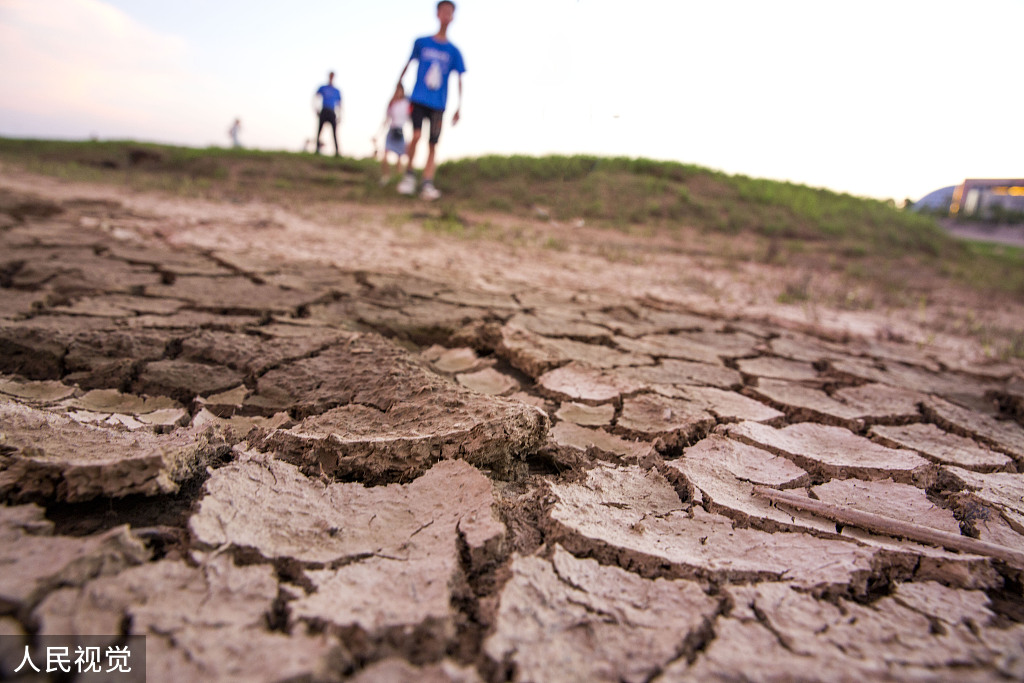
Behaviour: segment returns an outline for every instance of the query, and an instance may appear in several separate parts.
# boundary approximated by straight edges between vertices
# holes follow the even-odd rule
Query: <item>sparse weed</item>
[[[437,184],[452,207],[502,212],[533,219],[533,206],[544,205],[553,221],[586,220],[588,226],[633,231],[638,224],[652,234],[686,232],[721,250],[730,242],[762,245],[751,238],[777,239],[775,246],[744,249],[754,257],[794,267],[819,268],[826,263],[839,273],[852,261],[864,263],[863,268],[849,267],[850,278],[879,281],[883,300],[906,299],[899,289],[919,276],[941,278],[984,291],[1024,298],[1024,250],[958,242],[942,231],[931,217],[896,209],[894,204],[801,185],[751,178],[674,162],[580,155],[576,156],[490,156],[446,162],[438,168]],[[125,141],[84,142],[0,139],[0,158],[34,172],[83,181],[112,183],[188,196],[305,203],[337,200],[392,204],[397,200],[393,187],[378,187],[379,166],[375,160],[313,156],[308,154],[215,148],[195,149]],[[480,229],[445,211],[424,224],[425,229],[448,234],[508,240],[505,231]],[[799,298],[800,291],[789,291],[782,298]]]

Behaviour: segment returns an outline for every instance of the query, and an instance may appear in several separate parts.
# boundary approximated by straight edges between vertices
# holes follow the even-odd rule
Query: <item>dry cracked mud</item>
[[[984,548],[1024,549],[1024,364],[990,361],[965,343],[900,343],[885,323],[834,315],[808,321],[703,299],[659,271],[568,252],[427,236],[396,209],[350,206],[297,209],[174,199],[9,174],[0,185],[0,634],[27,645],[48,634],[146,637],[149,680],[561,681],[1020,680],[1024,677],[1024,566]],[[766,499],[757,486],[991,545],[936,545],[910,533],[884,535]]]

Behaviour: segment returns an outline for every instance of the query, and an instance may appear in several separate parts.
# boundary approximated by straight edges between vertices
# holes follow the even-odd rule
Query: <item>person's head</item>
[[[443,27],[446,26],[452,21],[455,9],[455,3],[450,0],[441,0],[437,5],[437,16]]]
[[[332,70],[328,75],[328,83],[332,85],[335,75],[335,74]]]

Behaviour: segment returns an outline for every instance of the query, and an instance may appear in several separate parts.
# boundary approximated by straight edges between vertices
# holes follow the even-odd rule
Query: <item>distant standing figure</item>
[[[398,185],[398,192],[407,196],[416,192],[416,179],[413,169],[414,156],[421,134],[424,118],[430,121],[428,156],[423,172],[423,182],[420,195],[425,200],[435,200],[441,197],[433,182],[435,171],[435,151],[440,135],[447,98],[449,76],[452,71],[458,73],[459,101],[452,119],[453,126],[459,122],[462,96],[462,75],[466,70],[460,50],[447,39],[447,30],[454,17],[455,4],[449,0],[443,0],[437,4],[437,15],[440,25],[438,32],[432,36],[423,37],[416,40],[410,57],[399,79],[399,86],[413,59],[418,61],[417,79],[410,99],[413,131],[408,147],[408,162],[405,175]]]
[[[325,124],[330,124],[332,131],[336,156],[340,156],[340,149],[338,141],[337,130],[342,98],[340,91],[333,84],[335,74],[332,70],[328,77],[328,82],[317,90],[314,99],[314,103],[319,97],[319,106],[314,105],[314,110],[318,115],[319,120],[316,140],[315,153],[319,154],[322,144],[320,140],[322,131]]]
[[[406,144],[404,134],[404,128],[410,117],[410,103],[405,94],[404,87],[399,83],[389,103],[381,129],[387,129],[384,148],[381,161],[382,167],[381,185],[386,185],[390,179],[390,175],[388,163],[388,152],[393,153],[396,157],[396,170],[400,171],[402,159],[406,154]],[[376,136],[373,142],[376,148]]]
[[[240,119],[236,119],[228,131],[231,139],[233,148],[241,148],[241,143],[239,138],[241,127]]]

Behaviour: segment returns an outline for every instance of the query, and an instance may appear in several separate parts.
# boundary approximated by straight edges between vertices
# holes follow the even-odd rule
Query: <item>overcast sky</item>
[[[792,181],[866,196],[916,199],[930,191],[972,177],[1024,177],[1023,0],[661,0],[460,0],[448,37],[462,50],[467,68],[462,122],[446,127],[439,150],[442,159],[494,153],[511,154],[585,153],[675,160],[753,176]],[[228,145],[228,126],[239,116],[246,146],[298,151],[315,132],[312,95],[332,68],[344,98],[342,145],[345,154],[365,157],[415,37],[436,32],[434,0],[0,0],[0,137],[135,139],[194,146]],[[449,119],[456,92],[453,79],[449,103]]]

